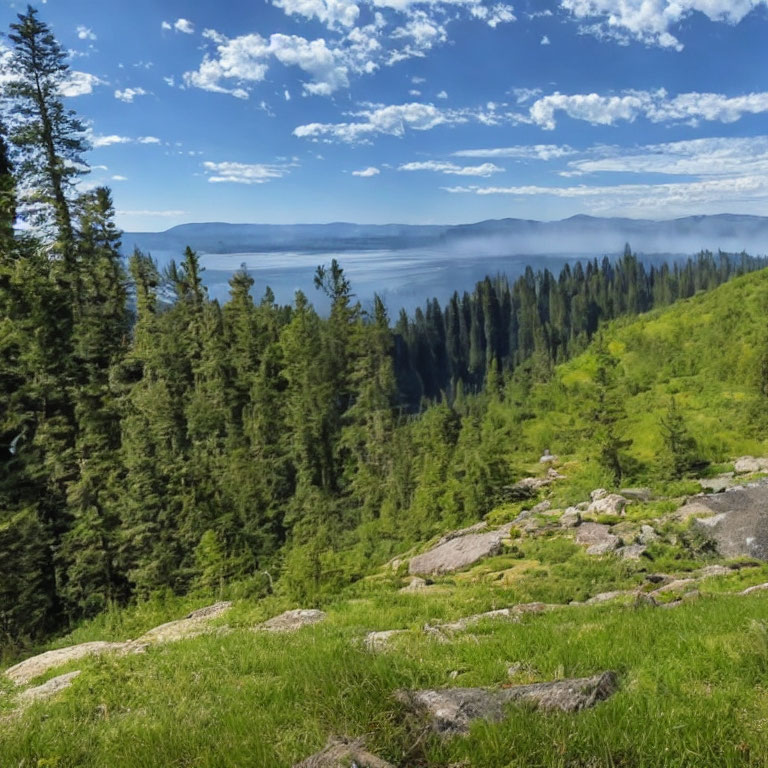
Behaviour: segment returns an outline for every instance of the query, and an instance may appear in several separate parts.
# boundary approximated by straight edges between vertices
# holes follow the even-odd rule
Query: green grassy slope
[[[630,766],[636,768],[768,766],[768,593],[736,596],[743,587],[768,581],[768,564],[699,582],[700,598],[668,611],[620,600],[602,605],[566,605],[612,589],[649,589],[646,574],[657,571],[680,574],[721,559],[696,549],[683,526],[667,516],[697,485],[657,481],[654,466],[659,447],[658,419],[674,394],[707,458],[718,463],[745,453],[767,453],[758,423],[753,372],[768,320],[768,272],[752,274],[672,308],[608,326],[604,341],[616,357],[627,416],[623,426],[640,478],[671,499],[630,506],[625,524],[653,523],[662,537],[639,562],[587,556],[566,531],[554,528],[514,538],[503,552],[420,593],[403,594],[404,572],[384,569],[352,586],[326,606],[328,621],[287,636],[253,633],[253,624],[293,606],[278,596],[257,602],[240,600],[223,620],[234,631],[150,647],[144,655],[94,657],[50,672],[35,683],[73,669],[83,670],[70,689],[13,717],[10,683],[0,682],[0,764],[31,768],[148,768],[157,766],[283,768],[321,748],[329,736],[366,736],[370,749],[398,766],[505,768]],[[621,691],[593,710],[565,715],[514,709],[502,724],[476,723],[468,737],[445,742],[430,734],[391,695],[399,688],[484,685],[495,686],[591,675],[607,669],[618,672]],[[565,479],[546,491],[555,508],[582,501],[602,479],[593,461],[587,410],[596,363],[593,349],[557,369],[552,381],[534,388],[524,405],[532,417],[521,421],[522,438],[510,457],[523,467],[547,447],[562,456]],[[107,613],[54,643],[59,646],[90,640],[126,640],[203,603],[170,598]],[[443,644],[422,631],[423,625],[535,600],[562,605],[551,613],[524,616],[520,623],[485,622]],[[362,644],[368,630],[407,629],[386,652],[370,654]],[[499,523],[518,513],[520,504],[493,509],[488,518]],[[510,679],[507,668],[521,665]]]

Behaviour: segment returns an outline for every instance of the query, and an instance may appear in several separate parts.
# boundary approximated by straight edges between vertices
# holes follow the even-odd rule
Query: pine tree
[[[29,5],[25,14],[18,14],[18,21],[10,25],[9,38],[14,46],[9,69],[14,77],[5,85],[5,94],[13,103],[14,117],[11,140],[16,150],[24,216],[39,226],[52,225],[61,251],[66,259],[72,257],[74,234],[72,207],[72,191],[74,180],[84,172],[83,154],[88,148],[83,123],[63,105],[62,88],[69,74],[65,53],[47,25],[39,20],[36,10]]]

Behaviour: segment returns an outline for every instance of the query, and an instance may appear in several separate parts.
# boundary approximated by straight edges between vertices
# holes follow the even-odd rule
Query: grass
[[[104,657],[77,663],[84,672],[60,698],[31,707],[21,718],[0,726],[2,765],[111,768],[288,766],[323,746],[329,735],[367,735],[373,750],[398,766],[481,766],[489,768],[552,766],[686,766],[768,766],[768,628],[765,622],[768,595],[707,597],[670,611],[616,606],[582,606],[525,618],[518,624],[485,621],[447,644],[436,642],[418,630],[425,621],[452,618],[491,604],[476,585],[457,593],[427,596],[384,594],[331,607],[328,621],[286,637],[257,634],[242,626],[226,637],[208,636],[152,648],[144,656]],[[609,668],[620,674],[621,692],[593,710],[569,715],[553,715],[515,708],[501,724],[476,723],[468,737],[445,742],[423,733],[422,724],[404,712],[392,695],[398,688],[504,685],[508,667],[517,661],[525,665],[514,683],[590,675]],[[361,642],[366,631],[389,628],[412,629],[386,653],[370,655]],[[247,606],[237,607],[241,621],[246,618]]]

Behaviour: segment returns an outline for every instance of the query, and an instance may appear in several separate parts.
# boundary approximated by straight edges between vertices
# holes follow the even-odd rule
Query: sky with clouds
[[[768,214],[768,0],[224,0],[133,0],[129,3],[88,0],[46,0],[38,9],[69,53],[72,74],[64,89],[67,101],[88,122],[93,146],[89,182],[112,186],[120,225],[127,230],[160,230],[187,221],[269,222],[456,223],[503,217],[558,219],[579,213],[656,218],[719,212]],[[5,30],[25,4],[0,0],[0,25]]]

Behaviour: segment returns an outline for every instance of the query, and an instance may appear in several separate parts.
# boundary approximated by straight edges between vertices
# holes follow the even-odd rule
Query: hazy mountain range
[[[187,245],[201,253],[206,272],[204,276],[212,297],[225,298],[229,276],[243,263],[257,281],[254,292],[258,297],[269,284],[280,302],[290,302],[299,288],[321,304],[311,282],[315,267],[337,256],[358,294],[365,302],[376,292],[387,298],[391,310],[414,307],[433,295],[443,300],[455,290],[464,291],[487,274],[505,273],[514,278],[529,264],[535,268],[546,266],[556,272],[566,261],[620,254],[626,243],[653,262],[694,253],[703,249],[768,254],[768,217],[723,214],[710,216],[695,216],[663,221],[577,216],[554,222],[514,219],[492,220],[463,225],[365,225],[346,223],[288,225],[205,223],[182,224],[163,232],[124,233],[123,246],[126,255],[136,247],[153,255],[161,266],[180,256]]]
[[[554,222],[516,219],[492,220],[463,225],[366,225],[346,223],[282,225],[256,224],[198,223],[183,224],[161,232],[125,233],[124,242],[127,249],[138,247],[143,250],[180,251],[188,245],[201,252],[222,254],[248,252],[358,250],[394,250],[443,247],[470,251],[479,246],[484,253],[506,254],[575,253],[614,252],[629,241],[634,250],[650,253],[663,252],[692,253],[704,248],[734,251],[768,251],[768,217],[723,214],[708,216],[694,216],[662,221],[620,218],[600,218],[581,215]]]

